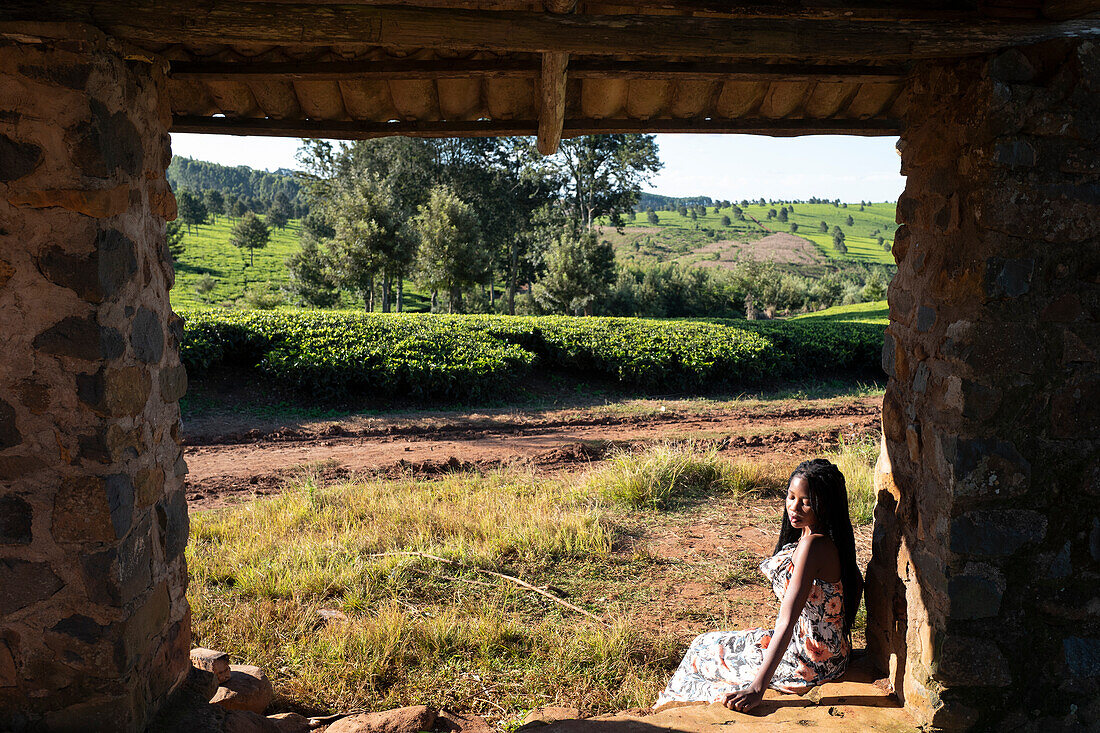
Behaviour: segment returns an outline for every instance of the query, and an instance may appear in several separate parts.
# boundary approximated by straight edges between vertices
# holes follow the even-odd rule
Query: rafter
[[[375,79],[384,80],[533,77],[540,73],[541,65],[537,59],[479,59],[295,62],[274,62],[172,61],[170,78],[186,81],[341,81],[353,79]],[[818,65],[781,63],[769,64],[759,63],[616,61],[571,58],[568,69],[569,77],[578,79],[595,78],[729,81],[820,81],[887,82],[903,79],[907,72],[905,66]]]
[[[536,135],[539,125],[538,120],[484,121],[383,122],[290,120],[187,116],[175,116],[171,131],[184,132],[243,135],[321,137],[337,139],[367,139],[399,135],[415,137],[483,137]],[[561,137],[598,134],[652,132],[663,133],[731,133],[788,136],[819,134],[842,134],[872,136],[897,135],[902,128],[898,120],[792,119],[741,119],[728,120],[710,119],[681,120],[663,119],[638,120],[630,119],[579,119],[565,120]]]

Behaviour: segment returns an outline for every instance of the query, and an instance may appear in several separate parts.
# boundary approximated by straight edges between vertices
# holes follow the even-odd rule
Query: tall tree
[[[177,196],[177,205],[179,216],[187,227],[188,233],[192,232],[190,227],[206,224],[209,215],[205,205],[200,197],[191,191],[183,190]]]
[[[265,223],[251,212],[247,212],[232,228],[229,242],[240,249],[248,249],[250,257],[249,267],[254,265],[254,250],[266,247],[270,237],[270,231]]]
[[[208,189],[203,194],[203,202],[216,224],[218,214],[223,214],[225,209],[225,200],[221,191],[216,189]]]
[[[565,180],[565,203],[575,224],[590,230],[599,217],[607,215],[614,226],[622,226],[622,215],[637,203],[642,185],[662,167],[658,154],[658,147],[653,135],[614,134],[608,135],[582,136],[561,141],[558,155],[554,158]]]
[[[430,192],[427,203],[421,207],[412,224],[420,243],[418,256],[417,279],[429,291],[444,291],[448,296],[449,312],[462,312],[462,294],[482,281],[486,271],[487,259],[478,239],[479,226],[472,208],[446,186],[436,186]]]
[[[272,202],[265,215],[265,222],[270,226],[280,229],[284,229],[289,220],[290,209],[288,205],[282,204],[277,200]]]
[[[335,278],[340,284],[359,293],[368,311],[373,311],[376,279],[393,271],[395,258],[404,258],[408,237],[401,214],[395,205],[395,197],[391,187],[375,175],[365,173],[357,177],[337,179],[335,186],[332,208],[334,234],[330,246],[331,260]],[[387,288],[383,287],[383,309],[388,311]]]
[[[331,274],[331,268],[325,254],[313,236],[302,236],[302,248],[286,260],[290,278],[286,289],[301,302],[314,307],[331,307],[339,301],[340,295],[338,287]]]
[[[546,273],[536,284],[533,292],[537,301],[546,309],[563,313],[591,315],[597,302],[608,292],[616,277],[614,250],[607,241],[599,241],[594,232],[587,232],[577,235],[567,229],[559,235],[546,253]]]

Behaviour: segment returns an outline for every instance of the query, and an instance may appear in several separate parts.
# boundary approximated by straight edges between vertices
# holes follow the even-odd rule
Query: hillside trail
[[[527,465],[541,471],[572,470],[599,459],[615,448],[667,441],[694,441],[702,447],[715,447],[726,457],[755,460],[807,456],[835,446],[839,440],[855,441],[877,429],[881,407],[880,396],[841,399],[787,400],[733,408],[620,411],[589,408],[430,413],[382,416],[356,415],[335,420],[259,421],[232,415],[213,415],[185,421],[185,456],[188,467],[187,498],[194,511],[277,492],[288,477],[309,469],[322,481],[345,479],[356,474],[436,474],[452,470],[489,469],[510,465]]]

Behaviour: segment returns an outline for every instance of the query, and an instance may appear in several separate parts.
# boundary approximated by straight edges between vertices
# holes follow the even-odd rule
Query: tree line
[[[410,279],[430,294],[433,310],[456,312],[491,310],[516,313],[518,293],[530,300],[524,307],[564,313],[591,313],[617,278],[613,248],[596,237],[596,224],[604,220],[618,226],[637,203],[642,184],[661,167],[653,135],[605,135],[564,140],[557,155],[542,159],[527,138],[445,139],[391,138],[334,145],[324,141],[306,141],[298,154],[305,171],[302,178],[309,213],[302,222],[302,249],[288,261],[291,294],[303,303],[324,308],[338,303],[342,291],[354,293],[368,310],[403,310],[404,282]]]

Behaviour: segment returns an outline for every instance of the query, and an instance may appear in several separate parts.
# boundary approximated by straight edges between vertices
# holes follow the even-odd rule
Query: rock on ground
[[[412,706],[386,711],[349,716],[334,723],[328,728],[326,733],[416,733],[431,730],[436,720],[437,715],[435,711],[425,706]]]
[[[533,710],[525,716],[522,722],[522,726],[537,726],[539,723],[544,725],[558,721],[576,719],[580,718],[580,712],[577,708],[553,706],[547,706],[545,707],[537,708]]]
[[[262,714],[274,697],[272,684],[261,668],[249,665],[230,665],[230,679],[219,687],[210,702],[229,710],[239,710]]]
[[[495,733],[494,728],[485,720],[478,716],[465,716],[442,709],[438,714],[435,727],[450,733]]]
[[[216,676],[219,684],[223,684],[229,680],[231,675],[229,657],[228,653],[204,648],[195,648],[190,651],[190,659],[193,666],[212,673]]]

